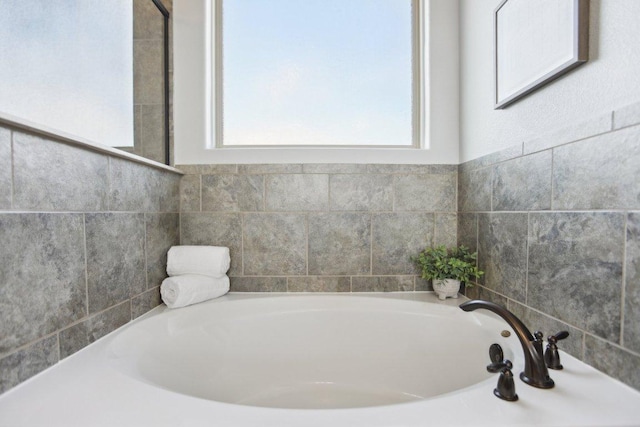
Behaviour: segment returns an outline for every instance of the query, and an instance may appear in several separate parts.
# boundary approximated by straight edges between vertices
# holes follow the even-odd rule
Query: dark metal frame
[[[164,19],[164,26],[163,31],[164,45],[163,49],[164,61],[164,104],[165,112],[164,116],[165,138],[165,164],[170,166],[170,144],[169,103],[170,92],[169,59],[169,20],[170,14],[169,12],[160,0],[152,0],[154,4],[162,14]]]
[[[573,22],[571,22],[574,40],[572,51],[573,57],[568,61],[559,65],[545,74],[540,76],[523,87],[516,92],[503,99],[499,99],[498,94],[498,81],[499,77],[498,62],[498,15],[501,8],[510,0],[503,0],[494,12],[494,109],[503,109],[541,87],[562,76],[568,72],[588,61],[589,57],[589,0],[573,0],[573,9],[574,11]]]

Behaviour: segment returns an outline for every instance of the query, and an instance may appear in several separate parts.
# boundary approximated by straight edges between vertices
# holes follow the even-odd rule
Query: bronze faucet
[[[525,366],[524,371],[519,375],[522,381],[534,387],[546,389],[554,387],[554,381],[549,377],[547,367],[543,355],[542,342],[542,333],[538,332],[532,334],[522,321],[505,308],[499,305],[488,301],[480,300],[472,300],[459,305],[461,309],[468,312],[478,309],[485,309],[493,312],[500,316],[509,324],[516,334],[522,346],[525,360]]]

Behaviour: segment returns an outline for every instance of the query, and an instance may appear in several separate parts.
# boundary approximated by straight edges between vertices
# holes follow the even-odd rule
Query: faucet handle
[[[569,336],[569,332],[567,331],[561,331],[553,335],[549,336],[547,339],[550,344],[556,344],[558,340],[559,341],[565,339]]]
[[[490,346],[489,353],[490,359],[492,363],[496,363],[501,362],[504,360],[504,354],[502,349],[500,345],[496,343],[495,343]]]
[[[518,401],[518,396],[515,390],[515,385],[512,370],[513,366],[511,361],[505,359],[504,361],[496,365],[501,365],[500,370],[499,368],[500,374],[498,381],[497,386],[494,390],[494,395],[499,398],[508,401]]]
[[[557,341],[565,339],[569,336],[569,331],[561,331],[547,338],[548,344],[544,356],[545,363],[549,369],[560,370],[564,368],[560,362],[560,358],[557,345]]]
[[[497,386],[493,392],[496,397],[508,401],[515,401],[519,399],[515,391],[515,387],[512,370],[513,366],[511,361],[507,359],[504,359],[504,354],[500,345],[496,343],[490,346],[489,355],[492,363],[486,366],[487,372],[494,373],[500,372]]]

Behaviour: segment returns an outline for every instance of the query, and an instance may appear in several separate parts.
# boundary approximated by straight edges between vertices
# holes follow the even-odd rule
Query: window
[[[263,146],[330,146],[419,147],[420,91],[418,1],[411,0],[218,0],[216,15],[215,117],[215,138],[218,147]]]
[[[133,47],[132,8],[130,0],[80,2],[76,1],[58,2],[45,1],[3,0],[0,18],[0,112],[55,130],[110,146],[133,146]]]

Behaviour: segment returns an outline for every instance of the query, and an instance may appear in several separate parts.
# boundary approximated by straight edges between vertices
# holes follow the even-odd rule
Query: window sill
[[[226,148],[207,149],[181,153],[180,158],[176,158],[176,164],[243,164],[258,163],[262,164],[283,163],[345,163],[356,164],[360,163],[403,164],[446,164],[457,163],[448,152],[439,152],[435,150],[419,149],[410,147],[400,148],[380,148],[368,147],[350,148],[338,147],[334,148],[322,147],[298,147],[292,148],[270,147],[242,147],[236,148],[224,147]]]

